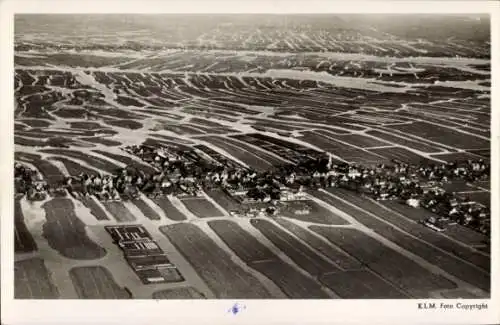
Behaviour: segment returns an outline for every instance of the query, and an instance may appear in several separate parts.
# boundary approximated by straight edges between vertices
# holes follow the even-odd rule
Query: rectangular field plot
[[[309,228],[328,239],[330,242],[334,243],[361,261],[374,271],[400,288],[408,292],[415,297],[427,297],[429,292],[436,290],[447,289],[451,289],[457,287],[454,283],[425,269],[415,262],[396,251],[387,247],[378,241],[356,229],[338,228],[331,228],[316,226],[310,226]]]
[[[329,134],[329,136],[333,138],[347,143],[351,145],[363,148],[385,146],[390,145],[389,143],[378,139],[363,135],[359,134],[337,135]],[[318,130],[317,132],[321,134]]]
[[[110,161],[93,156],[87,154],[82,152],[64,149],[45,149],[41,152],[59,155],[64,157],[68,157],[76,159],[84,162],[90,166],[104,172],[110,173],[114,173],[120,166],[110,162]]]
[[[458,195],[461,196],[465,198],[469,198],[470,200],[481,204],[485,206],[490,207],[491,205],[491,196],[490,192],[486,191],[482,191],[480,192],[466,193],[462,193]]]
[[[79,298],[84,299],[131,299],[132,297],[129,291],[118,286],[109,270],[101,266],[88,266],[86,267],[78,267],[72,268],[69,272],[72,281]]]
[[[177,209],[167,197],[161,197],[157,198],[152,198],[151,200],[163,210],[167,218],[168,218],[174,221],[179,221],[186,220],[186,216]]]
[[[327,296],[320,288],[318,283],[302,274],[286,263],[282,261],[264,245],[234,222],[222,220],[208,222],[209,225],[224,242],[229,247],[235,252],[235,254],[251,267],[262,273],[274,282],[289,298],[327,298]],[[297,283],[292,283],[287,280],[285,275],[292,275]],[[303,292],[302,286],[308,287],[311,291],[307,294]]]
[[[32,235],[27,228],[25,223],[21,205],[19,200],[15,200],[14,205],[14,217],[15,253],[25,253],[35,251],[37,250],[37,245]]]
[[[92,169],[86,167],[79,163],[77,163],[67,158],[63,157],[50,157],[49,160],[58,161],[62,163],[66,168],[70,176],[75,176],[75,177],[81,174],[82,173],[84,173],[90,176],[92,175],[96,175],[99,173],[98,172]]]
[[[476,266],[471,265],[464,261],[425,242],[418,240],[407,233],[399,230],[369,214],[356,204],[350,205],[345,201],[321,191],[315,191],[314,195],[347,213],[361,223],[399,246],[428,261],[450,274],[482,289],[487,291],[490,287],[490,275]],[[378,215],[379,218],[389,213],[385,210],[384,215]],[[331,191],[334,194],[338,191]]]
[[[123,202],[119,201],[103,201],[102,203],[103,205],[106,209],[117,221],[122,222],[129,222],[134,221],[137,219],[124,204]]]
[[[322,254],[341,268],[347,270],[362,269],[362,264],[358,260],[340,250],[308,230],[286,219],[280,217],[276,218],[276,222],[312,247]]]
[[[490,191],[491,189],[491,180],[489,179],[487,180],[478,181],[471,183],[475,188],[480,189],[487,191]]]
[[[95,198],[82,196],[79,199],[83,204],[85,207],[89,209],[91,214],[98,220],[102,221],[103,220],[109,220],[109,218],[106,213],[103,209],[94,199]]]
[[[217,298],[243,298],[247,299],[258,298],[264,299],[273,297],[255,277],[245,271],[239,266],[232,261],[231,257],[197,226],[193,224],[178,223],[178,224],[160,227],[160,231],[165,235],[194,268],[200,276],[207,284]]]
[[[220,148],[232,156],[245,163],[249,166],[259,171],[264,171],[268,170],[273,167],[273,164],[263,157],[261,157],[257,154],[255,149],[248,146],[244,147],[241,143],[237,144],[230,143],[227,139],[212,136],[210,137],[206,137],[200,138],[203,140],[211,144]]]
[[[274,282],[285,294],[288,298],[295,299],[327,299],[331,297],[326,292],[322,290],[320,284],[305,276],[295,269],[287,264],[277,260],[275,261],[267,261],[252,263],[249,265],[253,268],[263,274]]]
[[[243,229],[235,222],[227,220],[214,220],[207,223],[213,231],[235,252],[237,256],[247,263],[264,260],[278,259],[266,246],[265,246]]]
[[[320,279],[321,283],[323,284],[333,291],[343,299],[400,299],[409,298],[408,296],[370,271],[364,270],[359,270],[355,271],[348,271],[338,272],[322,276]]]
[[[46,160],[41,159],[33,162],[34,166],[38,169],[49,186],[53,187],[57,187],[61,184],[64,179],[64,176],[60,170],[53,164]]]
[[[200,144],[193,146],[193,147],[201,151],[212,158],[214,160],[220,163],[224,162],[226,164],[230,167],[241,168],[242,166],[241,164],[225,156],[209,147],[205,145]]]
[[[222,190],[220,189],[216,189],[214,190],[205,190],[206,194],[212,198],[218,204],[224,209],[227,211],[231,211],[238,210],[240,209],[241,205],[239,202],[229,195]]]
[[[263,145],[257,145],[254,143],[243,141],[235,136],[235,139],[231,138],[226,138],[223,140],[230,144],[234,147],[242,149],[250,153],[254,156],[265,161],[269,164],[273,166],[277,166],[281,165],[286,162],[286,159],[290,159],[290,156],[281,151],[271,150],[271,148]],[[247,162],[243,158],[242,161]]]
[[[467,152],[458,152],[454,153],[450,153],[442,154],[431,155],[431,157],[448,162],[458,162],[470,160],[477,160],[481,159],[488,160],[490,159],[488,159],[479,155]]]
[[[72,259],[85,260],[97,259],[106,255],[106,250],[93,241],[88,235],[86,231],[86,225],[77,217],[73,203],[70,199],[62,198],[55,198],[44,203],[41,207],[45,210],[46,220],[43,226],[43,235],[51,247],[65,257]]]
[[[161,220],[161,216],[150,206],[142,199],[134,199],[130,201],[132,203],[139,208],[139,209],[143,214],[145,216],[149,219],[152,220]]]
[[[462,149],[475,149],[490,148],[490,141],[485,139],[459,132],[452,129],[437,125],[424,122],[413,122],[412,124],[396,125],[390,127],[397,130],[433,141]]]
[[[427,164],[432,161],[411,151],[404,148],[398,147],[393,147],[389,148],[370,149],[369,151],[379,155],[385,157],[389,160],[394,159],[406,163],[418,164],[420,163]]]
[[[357,207],[350,212],[346,211],[349,214],[388,239],[396,243],[400,246],[438,266],[449,273],[460,278],[466,276],[469,281],[474,281],[474,284],[481,288],[486,287],[489,280],[490,261],[488,257],[481,255],[420,224],[404,217],[396,214],[389,210],[384,209],[373,201],[360,197],[345,190],[332,190],[331,192],[339,197]],[[368,211],[378,217],[378,219],[372,215],[367,214]],[[430,214],[424,212],[427,218]],[[345,205],[339,208],[344,209]]]
[[[292,142],[287,141],[277,138],[258,133],[248,134],[232,136],[234,138],[244,142],[248,143],[272,153],[282,158],[292,162],[298,162],[299,157],[303,155],[315,155],[321,152]]]
[[[223,216],[223,213],[218,209],[209,201],[204,198],[184,198],[186,199],[181,199],[182,203],[186,206],[187,209],[195,215],[200,218],[219,217]]]
[[[290,218],[313,223],[332,225],[345,225],[350,223],[346,220],[313,201],[311,200],[305,200],[303,201],[294,201],[286,202],[286,206],[279,210],[280,215]]]
[[[135,168],[142,171],[146,173],[154,173],[156,172],[155,168],[152,167],[144,163],[135,160],[129,157],[122,155],[115,154],[108,152],[100,150],[92,150],[95,152],[104,156],[122,163],[129,167]]]
[[[176,288],[163,290],[154,292],[152,296],[153,299],[206,299],[206,297],[196,289],[192,287],[179,287],[181,288]]]
[[[452,180],[452,181],[448,183],[444,183],[442,187],[445,191],[452,193],[457,192],[465,192],[473,191],[477,190],[473,187],[468,185],[466,181],[462,180]]]
[[[386,158],[373,154],[368,151],[339,142],[333,139],[320,134],[319,133],[307,131],[308,132],[303,132],[303,136],[298,138],[301,140],[311,144],[325,151],[332,153],[349,162],[360,163],[377,163],[386,161]]]
[[[376,130],[370,130],[365,133],[371,135],[391,143],[396,145],[400,145],[415,149],[424,152],[432,152],[441,151],[440,149],[431,145],[426,144],[416,140],[407,139],[402,137],[386,133]]]
[[[55,299],[59,298],[59,292],[56,286],[53,284],[43,259],[37,258],[14,262],[14,299]]]
[[[487,236],[469,228],[456,224],[458,225],[451,225],[446,228],[446,232],[444,234],[458,241],[470,246],[479,245],[484,245],[487,240]],[[428,211],[427,211],[422,208],[415,208],[408,206],[395,202],[385,202],[382,204],[394,211],[399,213],[412,220],[417,222],[434,215]]]
[[[340,270],[337,266],[330,262],[324,259],[291,235],[282,230],[274,224],[264,219],[254,219],[249,222],[257,229],[277,247],[285,254],[289,257],[299,266],[310,274],[316,277],[322,274]]]

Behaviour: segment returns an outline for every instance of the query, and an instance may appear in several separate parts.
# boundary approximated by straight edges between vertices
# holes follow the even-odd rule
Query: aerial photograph
[[[491,72],[490,15],[483,14],[31,14],[16,14],[14,20],[14,218],[14,299],[490,299],[490,208]]]

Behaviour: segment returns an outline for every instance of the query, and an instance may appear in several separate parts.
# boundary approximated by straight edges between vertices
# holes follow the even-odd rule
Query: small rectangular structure
[[[182,282],[184,278],[173,264],[169,260],[164,252],[152,238],[145,228],[140,225],[125,225],[121,226],[106,226],[105,228],[115,242],[124,253],[124,258],[140,279],[144,284],[148,284],[170,282]]]

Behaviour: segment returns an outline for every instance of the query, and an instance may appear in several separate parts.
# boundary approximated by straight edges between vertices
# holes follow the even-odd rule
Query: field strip
[[[237,265],[247,272],[251,274],[257,278],[266,288],[270,292],[274,298],[282,299],[287,298],[286,296],[275,283],[264,275],[249,266],[231,250],[231,248],[226,245],[214,231],[210,228],[206,222],[202,222],[197,224],[218,246],[226,252]],[[262,260],[258,262],[265,262],[270,260]]]
[[[320,226],[314,226],[310,228],[330,241],[336,243],[356,257],[371,270],[406,292],[410,294],[415,298],[425,297],[428,291],[445,288],[457,288],[456,284],[443,276],[432,272],[421,265],[410,257],[405,255],[397,250],[396,245],[391,246],[384,243],[370,233],[352,229],[344,229],[323,228]],[[405,274],[404,278],[400,274]]]
[[[309,198],[314,201],[318,204],[324,207],[333,213],[338,215],[345,219],[354,227],[360,229],[365,229],[369,230],[370,229],[366,227],[356,219],[351,216],[343,211],[318,198],[313,195],[309,193],[307,193],[308,198]]]
[[[79,297],[85,299],[130,299],[131,297],[129,293],[122,287],[117,284],[112,273],[106,268],[102,266],[87,266],[85,267],[77,267],[71,268],[69,272],[70,277]]]
[[[489,191],[480,187],[476,187],[480,189],[480,190],[463,191],[457,192],[459,194],[467,194],[478,193],[489,192]]]
[[[137,209],[139,209],[144,216],[151,220],[158,221],[158,222],[162,221],[162,217],[158,211],[162,209],[156,209],[154,208],[147,202],[144,199],[145,196],[141,193],[139,197],[130,201]]]
[[[321,254],[317,254],[317,252],[308,245],[295,236],[295,234],[291,234],[282,229],[280,225],[273,223],[269,220],[263,219],[252,219],[249,223],[267,238],[277,247],[298,265],[308,273],[316,277],[333,270],[337,271],[341,270],[336,263],[332,262]]]
[[[467,261],[471,265],[479,267],[484,271],[488,272],[490,268],[490,262],[489,257],[479,254],[468,248],[466,248],[443,236],[421,225],[416,224],[413,220],[411,222],[406,218],[402,218],[397,214],[393,213],[391,209],[384,209],[371,201],[360,196],[355,195],[343,189],[340,189],[334,193],[330,193],[351,203],[351,206],[358,206],[357,210],[361,213],[365,213],[370,210],[368,217],[377,216],[378,219],[383,219],[388,226],[400,230],[420,239],[420,243],[426,244],[433,249],[438,248],[442,251],[445,251],[454,256],[459,260]],[[380,230],[381,228],[374,225],[374,230]],[[405,207],[403,204],[401,207]]]
[[[367,61],[380,62],[389,64],[394,63],[404,63],[409,62],[419,64],[450,64],[450,57],[435,56],[416,56],[408,57],[386,56],[381,56],[370,54],[350,52],[327,52],[313,51],[311,52],[301,52],[300,54],[306,56],[318,56],[326,60],[341,61]],[[211,55],[215,54],[234,55],[259,56],[284,58],[298,56],[297,52],[261,50],[250,50],[244,49],[240,50],[224,49],[206,49],[205,51]],[[452,61],[455,67],[459,67],[465,71],[472,71],[479,73],[487,74],[489,72],[470,68],[469,65],[475,65],[490,64],[490,60],[478,58],[461,57]],[[153,58],[159,58],[172,53],[176,53],[180,50],[165,49],[158,52]],[[137,73],[146,72],[144,70],[130,69],[124,71],[137,72]],[[341,48],[336,41],[329,39],[331,45]],[[74,55],[88,55],[90,52],[75,52]],[[40,66],[48,70],[53,69],[52,67]],[[26,67],[26,70],[33,70],[33,67]],[[147,57],[138,57],[139,61]],[[94,68],[94,70],[101,71],[101,68]],[[176,73],[182,75],[183,73],[178,72]],[[108,66],[103,67],[107,70]],[[131,54],[126,53],[126,56]]]
[[[232,160],[245,167],[249,167],[249,165],[248,164],[232,155],[227,151],[213,144],[208,141],[202,139],[202,140],[197,142],[204,145],[213,150],[216,152],[220,153],[222,156],[227,157]],[[192,138],[192,140],[196,140],[194,139]],[[202,135],[205,136],[207,135]]]
[[[35,202],[33,206],[21,199],[21,202],[24,213],[27,218],[27,226],[39,248],[39,257],[43,259],[48,270],[50,270],[53,283],[57,287],[61,297],[69,299],[78,297],[75,290],[71,283],[68,272],[68,265],[76,265],[86,261],[81,261],[69,259],[61,255],[49,245],[43,234],[43,225],[45,222],[45,213],[41,206],[43,201],[41,202]]]
[[[301,274],[317,283],[316,279],[303,269],[284,253],[273,243],[259,231],[254,227],[250,224],[250,220],[235,218],[234,221],[244,230],[269,249],[276,255],[284,262],[292,267]],[[329,289],[321,285],[321,289],[326,292],[329,296],[335,298],[339,298],[336,294]]]
[[[115,221],[115,219],[113,216],[106,208],[102,203],[101,201],[96,198],[92,195],[87,197],[89,198],[88,199],[93,201],[105,214],[110,221]],[[79,203],[82,204],[83,206],[83,203]]]
[[[94,202],[96,201],[91,197],[84,197],[80,199],[76,199],[70,196],[67,196],[72,200],[75,207],[75,211],[80,219],[88,226],[101,224],[104,222],[111,222],[114,218],[108,216],[107,210],[103,209],[97,210],[101,207]]]
[[[196,225],[189,223],[178,223],[172,225],[160,227],[160,231],[164,234],[190,263],[202,279],[206,282],[208,286],[217,298],[272,298],[272,294],[264,287],[260,281],[251,274],[247,272],[235,263],[230,256],[221,248],[202,230]]]
[[[255,149],[255,152],[258,152],[263,151],[264,154],[268,155],[282,163],[292,163],[292,162],[282,157],[271,151],[262,148],[255,145],[251,143],[240,140],[238,138],[230,137],[229,139],[236,142],[236,143],[240,143],[249,147],[250,148]]]
[[[387,246],[399,252],[403,255],[429,270],[433,273],[441,275],[451,280],[461,287],[468,288],[474,290],[480,290],[479,288],[463,280],[462,280],[446,271],[436,265],[432,264],[425,259],[389,240],[375,231],[363,225],[360,229],[364,229],[364,232],[383,243]],[[334,197],[344,203],[357,208],[357,207],[344,200],[338,198],[330,193],[323,190],[319,190],[329,196]],[[484,275],[488,275],[483,270],[473,265],[474,270]],[[445,255],[455,260],[457,259],[453,256],[444,251]],[[402,231],[400,232],[411,238],[415,237]],[[387,225],[387,223],[380,221],[377,216],[373,218]],[[484,296],[485,294],[485,290],[481,289]],[[396,228],[389,224],[392,228],[396,229]],[[423,242],[425,245],[429,245],[427,243]],[[437,249],[436,250],[441,252],[441,250]],[[465,264],[469,266],[469,263]]]
[[[46,266],[43,259],[38,258],[31,259],[20,261],[14,263],[14,298],[23,299],[55,299],[61,297],[58,289],[54,284],[50,271]]]
[[[300,243],[312,251],[325,261],[334,265],[340,269],[341,271],[342,269],[336,262],[332,260],[307,242],[305,241],[294,233],[289,230],[281,225],[281,224],[270,218],[266,218],[267,221],[273,224],[282,231],[292,237]],[[332,272],[331,270],[330,272],[326,272],[328,273]],[[325,274],[327,273],[323,273],[321,274]],[[292,222],[293,224],[293,221],[289,221]]]
[[[338,200],[342,201],[342,202],[351,206],[358,210],[362,211],[366,213],[380,222],[386,224],[400,232],[405,234],[420,242],[421,242],[441,252],[470,266],[485,274],[489,274],[488,272],[474,264],[437,246],[433,244],[429,243],[423,239],[416,236],[404,230],[388,221],[385,220],[377,216],[371,212],[364,209],[348,201],[343,198],[326,191],[322,190],[320,191],[324,192]],[[392,211],[391,209],[387,211]],[[414,221],[411,222],[414,223]]]
[[[174,196],[169,196],[168,198],[174,207],[175,208],[187,218],[187,221],[190,221],[194,220],[199,219],[196,215],[191,212],[183,203],[180,199]]]
[[[210,196],[204,191],[202,189],[201,192],[204,198],[208,201],[214,206],[226,217],[231,217],[229,213]]]
[[[381,127],[372,127],[373,131],[381,132],[389,135],[390,136],[402,138],[404,140],[415,142],[420,142],[428,146],[433,146],[437,148],[437,149],[452,150],[456,151],[459,150],[458,148],[427,139],[411,134],[403,132],[399,130],[389,129],[385,129]],[[410,147],[399,144],[398,146],[402,146],[405,148],[410,149]],[[421,120],[414,120],[418,122]],[[442,153],[447,153],[445,152],[439,152]]]
[[[326,255],[320,250],[319,250],[308,242],[286,227],[283,226],[283,224],[272,219],[266,219],[278,227],[283,231],[297,240],[302,244],[310,249],[323,259],[337,266],[339,269],[344,270],[339,264],[337,260],[336,262]],[[293,224],[297,227],[301,227],[300,223],[302,223],[302,228],[307,231],[309,225],[313,225],[313,224],[310,224],[302,222],[295,222],[296,220],[287,219],[286,221]],[[353,226],[349,224],[348,228],[353,228]],[[282,217],[283,220],[287,218]],[[318,239],[322,237],[317,236]],[[343,227],[348,227],[346,226],[340,226]],[[335,225],[331,227],[336,227]],[[309,232],[312,234],[314,232]],[[315,225],[319,224],[314,224]]]
[[[301,270],[281,259],[268,247],[249,232],[250,231],[256,231],[251,229],[248,231],[244,229],[245,225],[241,226],[234,220],[210,221],[206,224],[230,247],[233,253],[254,269],[263,274],[273,282],[290,298],[302,299],[307,298],[321,298],[336,297],[333,293],[328,292],[317,282],[309,275],[305,274]],[[261,261],[266,259],[270,259],[273,261],[263,262]],[[251,263],[256,260],[261,262],[256,264]]]
[[[449,236],[445,233],[438,234],[444,237],[445,237],[449,240],[472,251],[475,253],[483,255],[487,257],[489,256],[489,255],[483,252],[474,249],[469,245],[454,238]],[[395,214],[411,223],[417,224],[419,223],[415,221],[409,218],[408,218],[402,214],[389,208],[370,198],[370,199],[373,203],[378,205],[382,208]],[[432,244],[427,243],[430,245]]]
[[[323,255],[326,256],[343,270],[354,270],[361,269],[362,265],[360,261],[338,246],[316,233],[310,230],[308,226],[302,227],[296,222],[293,222],[285,218],[278,218],[277,223],[290,232],[294,233],[296,237],[300,238],[304,241],[311,242],[311,246],[314,246],[316,250],[322,252]]]

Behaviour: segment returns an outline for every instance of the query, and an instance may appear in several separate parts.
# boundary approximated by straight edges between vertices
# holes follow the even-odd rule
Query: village
[[[490,227],[490,207],[444,190],[444,185],[458,180],[468,182],[488,180],[490,172],[490,164],[482,160],[470,160],[444,164],[411,165],[397,161],[391,163],[366,166],[346,164],[334,164],[331,156],[323,152],[314,157],[309,156],[299,157],[298,163],[280,166],[268,171],[262,172],[232,164],[223,159],[212,157],[200,150],[183,150],[166,147],[154,147],[142,145],[122,149],[156,168],[156,173],[149,174],[139,169],[129,167],[119,170],[114,175],[83,174],[63,180],[59,188],[49,188],[38,173],[20,164],[15,165],[15,187],[17,196],[26,195],[29,200],[42,200],[48,195],[65,195],[65,190],[75,197],[93,195],[100,200],[126,200],[138,197],[140,193],[153,197],[173,195],[179,197],[198,197],[202,189],[207,190],[220,188],[239,203],[244,208],[229,212],[233,215],[242,216],[275,215],[291,206],[288,202],[303,201],[295,208],[294,213],[308,215],[309,209],[304,190],[337,187],[344,188],[376,200],[396,200],[404,204],[429,210],[434,215],[421,222],[435,231],[445,231],[448,225],[460,224],[489,235]]]

